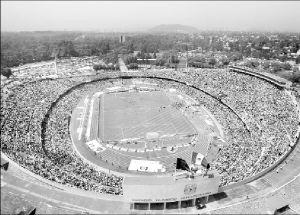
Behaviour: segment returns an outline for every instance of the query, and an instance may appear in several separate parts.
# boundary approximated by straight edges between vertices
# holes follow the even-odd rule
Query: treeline
[[[294,67],[293,69],[292,65],[286,62],[283,62],[271,60],[264,60],[262,61],[258,59],[250,59],[246,60],[240,65],[254,69],[261,68],[266,71],[273,73],[276,73],[282,71],[293,70],[297,71],[298,70],[297,67]]]
[[[156,65],[172,67],[179,59],[173,53],[183,52],[200,48],[202,53],[213,52],[226,52],[229,59],[213,59],[210,57],[207,59],[189,59],[188,65],[198,67],[207,67],[225,65],[230,61],[231,62],[244,57],[249,57],[265,59],[272,59],[287,60],[290,53],[294,53],[300,48],[299,44],[300,40],[299,36],[295,37],[289,35],[281,34],[275,39],[270,39],[270,35],[249,33],[227,32],[202,32],[201,35],[175,34],[128,33],[124,34],[118,33],[75,32],[74,32],[1,32],[1,68],[17,66],[28,63],[51,60],[55,57],[59,57],[101,56],[107,64],[109,63],[116,64],[119,55],[130,54],[136,51],[140,52],[139,58],[145,59],[149,53],[158,53],[162,51],[168,51],[168,53],[156,58]],[[119,39],[120,35],[124,35],[126,39],[124,43],[120,43]],[[296,63],[300,63],[300,56],[297,56]],[[262,49],[269,46],[270,50]]]
[[[63,32],[5,32],[1,34],[1,67],[11,67],[18,66],[23,64],[49,60],[54,59],[55,56],[60,57],[100,56],[102,56],[109,61],[111,60],[116,61],[116,55],[123,54],[133,53],[134,50],[138,50],[144,53],[158,52],[158,50],[168,50],[174,48],[176,42],[181,39],[184,39],[186,36],[180,34],[176,35],[150,35],[146,34],[126,35],[126,43],[119,43],[119,38],[120,34],[104,33]]]
[[[261,61],[257,59],[248,59],[250,60],[246,60],[240,65],[253,69],[258,69],[260,68],[267,72],[272,73],[298,84],[300,84],[300,72],[299,67],[295,66],[293,67],[289,64],[290,63],[271,60],[267,60]]]
[[[13,67],[28,63],[51,60],[56,56],[59,58],[64,57],[98,56],[103,56],[104,60],[110,63],[116,63],[117,57],[120,54],[128,54],[139,50],[141,54],[140,58],[147,58],[146,53],[157,53],[161,51],[173,51],[175,52],[195,49],[199,46],[203,47],[204,50],[209,47],[209,41],[206,37],[203,39],[192,38],[185,34],[145,34],[141,33],[135,34],[125,34],[126,39],[126,43],[119,43],[119,36],[122,34],[112,33],[101,33],[69,32],[3,32],[1,35],[1,67]],[[163,64],[164,59],[159,61]]]
[[[108,70],[110,71],[115,70],[119,70],[119,69],[118,65],[111,64],[105,65],[107,64],[95,64],[93,67],[93,68],[95,71],[102,70]]]
[[[131,68],[136,69],[138,68],[138,64],[150,64],[158,66],[172,67],[176,67],[174,66],[179,63],[179,60],[177,54],[171,51],[167,51],[162,54],[163,55],[157,56],[157,54],[155,52],[150,54],[150,53],[139,52],[136,56],[131,55],[127,55],[123,56],[124,62],[130,70]]]
[[[103,37],[98,39],[87,38],[83,40],[82,33],[76,32],[25,32],[15,33],[1,33],[1,67],[11,67],[18,66],[23,64],[49,60],[54,59],[55,56],[60,57],[70,57],[87,56],[107,54],[112,47],[113,49],[113,43],[117,43],[117,39]]]

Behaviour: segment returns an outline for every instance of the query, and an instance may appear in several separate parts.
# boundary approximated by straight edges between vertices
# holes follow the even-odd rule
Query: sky
[[[79,31],[143,31],[160,24],[180,24],[193,26],[201,30],[226,30],[249,31],[281,31],[300,32],[300,1],[195,1],[1,1],[1,31],[51,31],[56,30]]]

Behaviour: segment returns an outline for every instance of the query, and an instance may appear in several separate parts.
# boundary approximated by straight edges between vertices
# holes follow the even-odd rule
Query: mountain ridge
[[[178,24],[163,24],[152,27],[148,30],[149,32],[158,33],[190,33],[194,33],[199,32],[199,29],[195,28],[196,27],[186,25]]]

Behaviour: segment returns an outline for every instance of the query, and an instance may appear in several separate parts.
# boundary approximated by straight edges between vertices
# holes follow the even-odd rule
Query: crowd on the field
[[[137,76],[160,77],[173,79],[187,84],[187,85],[159,79],[145,79],[149,82],[156,82],[160,87],[177,89],[196,99],[210,111],[222,125],[228,145],[221,150],[211,168],[216,170],[223,176],[221,185],[225,185],[243,180],[256,174],[275,162],[289,150],[290,145],[296,141],[299,121],[299,115],[295,104],[285,90],[281,90],[257,78],[232,72],[225,69],[192,69],[188,73],[172,71],[149,70],[141,72],[133,72]],[[96,170],[81,159],[72,149],[68,128],[71,112],[85,93],[95,87],[99,89],[104,86],[102,82],[97,82],[79,87],[65,95],[61,96],[68,89],[90,79],[86,78],[72,78],[68,79],[46,80],[27,83],[13,88],[7,92],[1,89],[1,98],[6,97],[1,103],[1,150],[22,166],[41,176],[54,181],[71,186],[103,193],[122,194],[122,178]],[[96,75],[96,78],[123,76],[118,72],[109,72]],[[53,102],[60,97],[62,99],[54,106]],[[201,91],[188,86],[188,85],[198,87]],[[52,112],[47,114],[50,107]]]

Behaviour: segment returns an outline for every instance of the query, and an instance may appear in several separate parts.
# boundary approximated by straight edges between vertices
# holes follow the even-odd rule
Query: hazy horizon
[[[272,2],[268,1],[260,2],[245,1],[247,2],[227,1],[198,2],[192,1],[188,2],[178,1],[146,1],[142,2],[134,1],[124,1],[100,2],[90,1],[86,2],[80,1],[30,1],[23,2],[19,1],[1,1],[1,31],[93,31],[106,32],[113,31],[117,32],[140,31],[144,31],[157,25],[166,24],[177,24],[193,26],[200,30],[217,30],[240,31],[257,31],[300,32],[300,21],[299,17],[300,5],[300,1],[279,1]]]

